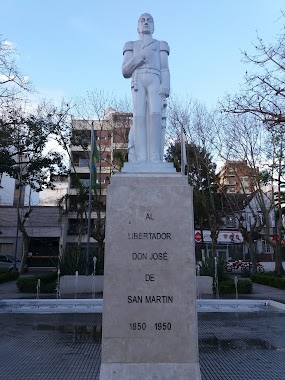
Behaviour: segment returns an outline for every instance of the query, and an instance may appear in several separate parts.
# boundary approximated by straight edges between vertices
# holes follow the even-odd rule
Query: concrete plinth
[[[182,380],[200,380],[197,329],[195,245],[194,240],[192,191],[185,177],[178,174],[124,173],[114,175],[108,188],[107,203],[103,319],[102,362],[100,380],[168,380],[176,378]]]
[[[146,380],[178,380],[201,379],[200,374],[200,369],[198,363],[145,363],[101,363],[100,379],[109,380]]]
[[[92,293],[95,291],[98,293],[103,291],[103,276],[92,276],[78,275],[77,280],[75,275],[66,275],[61,277],[60,284],[60,292],[63,293]]]

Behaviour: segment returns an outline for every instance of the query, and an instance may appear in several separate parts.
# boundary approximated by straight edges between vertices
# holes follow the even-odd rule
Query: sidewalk
[[[285,304],[285,290],[275,288],[268,286],[255,283],[253,283],[253,293],[250,295],[244,295],[243,298],[260,299],[266,299],[276,301]]]

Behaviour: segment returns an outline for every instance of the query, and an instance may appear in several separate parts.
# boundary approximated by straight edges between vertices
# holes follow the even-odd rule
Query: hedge
[[[230,280],[225,280],[220,282],[219,285],[219,294],[233,294],[236,292],[234,280],[232,279],[228,279]],[[250,280],[239,280],[237,284],[238,295],[239,294],[251,294],[252,292],[252,281]]]
[[[10,272],[0,273],[0,283],[2,283],[18,279],[19,275],[19,272],[17,271],[12,271]]]
[[[277,288],[281,289],[285,289],[285,279],[280,277],[281,276],[276,276],[273,274],[256,273],[256,274],[251,275],[251,280],[254,282],[261,284],[266,285]]]
[[[43,275],[38,275],[27,277],[23,277],[18,279],[17,282],[17,286],[20,292],[27,293],[36,293],[37,291],[37,287],[38,279],[40,279],[41,280],[40,285],[40,292],[43,293],[51,293],[55,292],[56,287],[57,283],[57,272],[49,272]]]

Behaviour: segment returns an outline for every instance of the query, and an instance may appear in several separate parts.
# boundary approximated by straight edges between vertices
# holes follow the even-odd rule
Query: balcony
[[[71,219],[76,219],[77,217],[77,213],[75,212],[71,212],[68,214],[68,218]],[[93,210],[91,213],[91,220],[97,219],[98,217],[98,216],[97,212]],[[100,217],[103,218],[107,217],[106,216],[106,212],[105,211],[101,211],[100,213]]]
[[[100,189],[100,194],[100,195],[105,196],[106,196],[107,192],[107,189],[105,188],[101,188],[101,189],[98,188],[97,194]],[[69,191],[69,195],[74,196],[78,195],[77,194],[77,192],[75,188],[70,188]],[[93,193],[94,195],[94,190]],[[99,187],[99,185],[97,186]]]

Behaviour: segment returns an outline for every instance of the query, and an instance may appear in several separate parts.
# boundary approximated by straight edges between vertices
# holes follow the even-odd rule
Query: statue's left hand
[[[161,86],[160,89],[159,93],[160,95],[165,97],[169,97],[170,89],[166,87]]]

